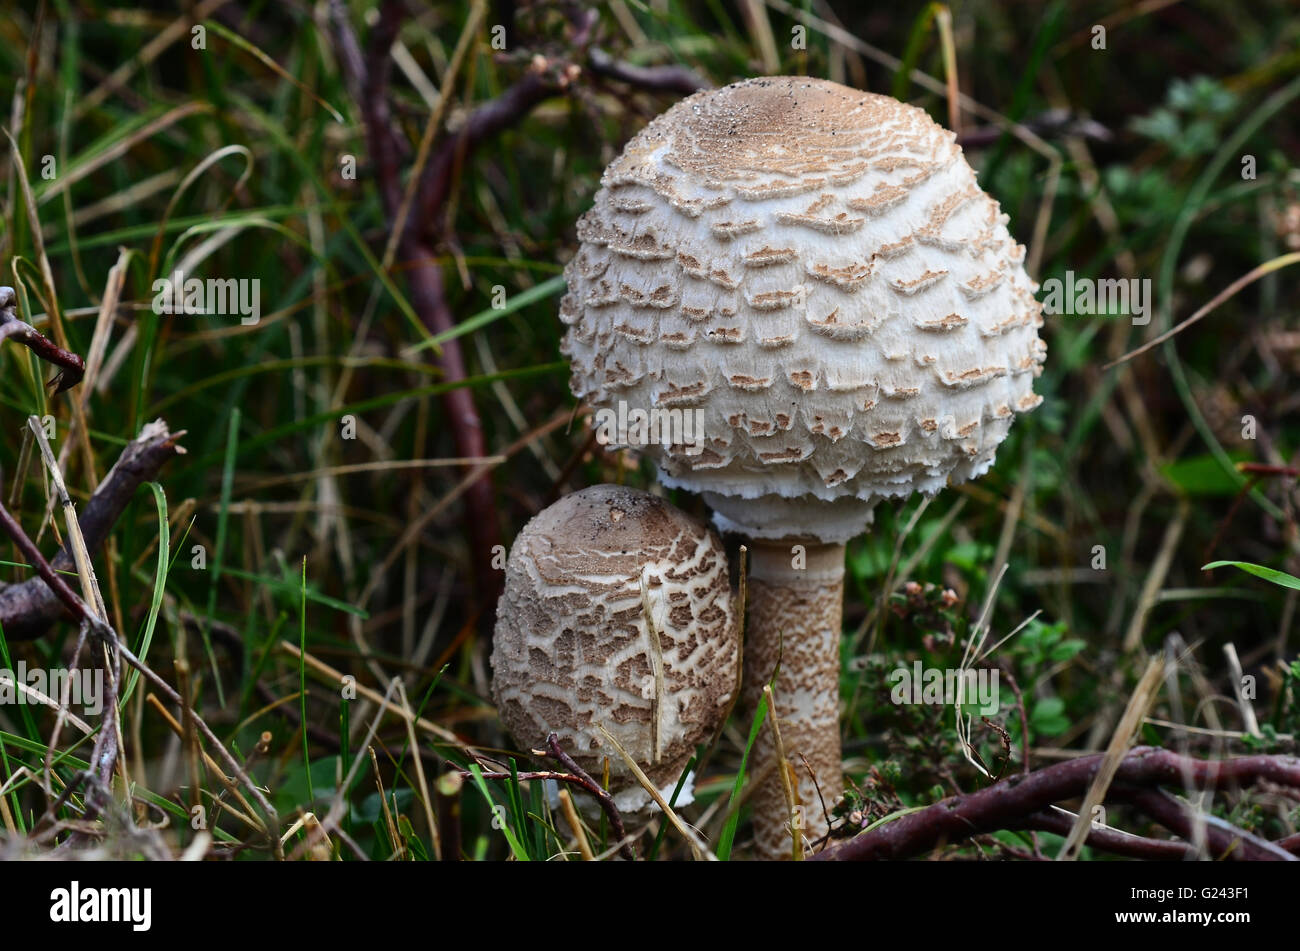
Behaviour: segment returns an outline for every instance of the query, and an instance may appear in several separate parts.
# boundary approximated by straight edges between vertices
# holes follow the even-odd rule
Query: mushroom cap
[[[916,107],[814,78],[778,77],[748,80],[683,99],[640,131],[606,170],[593,206],[577,223],[581,247],[566,269],[568,292],[560,304],[573,393],[594,407],[660,412],[697,409],[704,438],[644,444],[665,484],[705,493],[722,527],[766,538],[802,536],[841,542],[863,531],[875,502],[977,477],[987,470],[1015,415],[1039,405],[1031,386],[1044,360],[1041,307],[998,203],[981,190],[953,135]]]
[[[650,801],[616,751],[595,727],[599,723],[612,734],[660,789],[675,783],[696,746],[716,733],[733,701],[738,679],[739,637],[734,620],[726,554],[716,534],[661,498],[627,487],[600,484],[562,498],[532,519],[517,537],[508,558],[504,591],[500,600],[492,652],[493,694],[503,723],[519,743],[538,748],[553,731],[567,753],[596,777],[608,756],[613,791],[620,808],[635,811]]]

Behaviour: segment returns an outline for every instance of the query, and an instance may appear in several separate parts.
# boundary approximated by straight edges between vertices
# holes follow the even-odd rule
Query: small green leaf
[[[1224,469],[1223,465],[1214,455],[1206,454],[1192,458],[1176,460],[1160,467],[1160,472],[1173,486],[1186,493],[1193,495],[1233,496],[1240,490],[1241,477]],[[1240,461],[1246,457],[1232,457],[1234,461]]]
[[[1064,732],[1070,725],[1068,718],[1064,715],[1065,707],[1065,701],[1058,697],[1048,697],[1036,703],[1030,718],[1030,724],[1036,734],[1043,736],[1056,736]]]
[[[1085,641],[1081,639],[1069,639],[1054,646],[1048,655],[1051,662],[1058,663],[1066,661],[1074,657],[1087,646]]]

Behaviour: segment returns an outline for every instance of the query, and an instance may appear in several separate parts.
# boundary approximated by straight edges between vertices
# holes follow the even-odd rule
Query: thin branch
[[[1087,791],[1105,755],[1097,754],[1043,768],[1025,776],[1013,776],[972,794],[949,797],[929,807],[886,822],[838,846],[812,856],[810,860],[849,860],[902,859],[926,853],[937,847],[1021,823],[1058,801],[1078,797]],[[1151,747],[1136,747],[1119,763],[1113,782],[1128,788],[1153,788],[1164,784],[1184,789],[1187,782],[1208,792],[1266,781],[1293,788],[1300,788],[1300,760],[1295,757],[1258,755],[1225,760],[1202,760]]]
[[[1091,826],[1085,843],[1090,847],[1102,851],[1131,858],[1162,861],[1175,861],[1197,858],[1196,848],[1188,843],[1144,837],[1105,827]],[[1034,814],[1019,822],[1008,824],[1006,828],[1010,830],[1021,829],[1054,833],[1063,837],[1067,836],[1073,827],[1074,820],[1072,815],[1048,809]]]
[[[382,4],[363,57],[342,2],[331,0],[330,14],[340,66],[365,122],[370,159],[390,230],[398,227],[399,268],[407,273],[413,307],[426,327],[437,336],[456,327],[436,250],[442,241],[455,242],[445,205],[454,183],[474,150],[505,130],[516,125],[544,100],[565,93],[583,72],[582,61],[592,73],[651,90],[691,92],[708,85],[697,76],[678,67],[638,67],[619,62],[597,48],[587,49],[598,21],[598,12],[574,6],[569,12],[573,60],[536,56],[523,76],[496,98],[473,109],[458,130],[439,139],[419,175],[410,213],[399,226],[402,207],[401,161],[411,145],[393,123],[390,85],[391,49],[408,12],[402,0],[387,0]],[[473,557],[475,581],[480,604],[496,606],[501,574],[491,568],[493,553],[499,543],[495,498],[489,477],[485,473],[465,491],[465,519]],[[441,400],[459,456],[476,457],[487,454],[482,423],[471,388],[450,389]],[[446,340],[439,359],[447,383],[462,381],[467,376],[458,340]],[[494,612],[486,609],[482,622],[490,626]]]
[[[63,349],[17,317],[15,313],[16,295],[11,287],[0,287],[0,341],[11,338],[27,347],[39,358],[60,368],[59,372],[52,381],[56,394],[67,391],[81,382],[85,372],[85,362],[80,356]]]
[[[560,747],[557,735],[552,732],[547,739],[547,747],[551,755],[580,780],[581,785],[595,798],[608,818],[616,840],[621,843],[619,852],[628,862],[636,859],[635,852],[627,838],[626,830],[620,813],[611,795],[602,787]]]
[[[154,479],[168,460],[185,453],[185,449],[175,444],[186,432],[171,433],[164,421],[158,420],[145,426],[137,438],[125,448],[112,469],[107,473],[78,518],[87,549],[92,552],[104,543],[116,522],[141,485]],[[0,587],[0,624],[8,641],[30,640],[42,636],[55,621],[66,613],[59,599],[43,579],[34,578],[22,583]],[[66,549],[61,549],[51,563],[54,570],[65,571],[73,568],[73,559]]]
[[[362,91],[358,105],[364,117],[371,162],[390,229],[394,227],[402,203],[401,158],[410,146],[392,125],[388,80],[392,62],[391,50],[407,10],[398,0],[387,0],[371,33],[364,63],[359,62],[344,7],[337,5],[331,11],[337,41],[344,51],[340,59],[349,89]],[[435,335],[452,329],[457,324],[447,300],[441,268],[434,250],[442,208],[459,148],[467,149],[524,114],[532,104],[516,112],[489,104],[474,114],[489,110],[491,121],[471,118],[462,134],[443,141],[424,170],[413,208],[425,209],[419,195],[433,188],[425,200],[434,204],[434,214],[410,214],[398,245],[411,289],[412,304],[424,325]],[[472,553],[478,602],[495,607],[501,578],[490,566],[500,537],[491,478],[485,473],[465,491],[465,520]],[[441,399],[458,454],[468,458],[487,455],[482,423],[471,388],[460,387],[449,390]],[[444,345],[439,360],[446,382],[457,383],[467,376],[459,343],[453,339]],[[490,626],[494,611],[483,611],[483,623]]]
[[[434,153],[424,171],[414,205],[421,213],[412,215],[408,220],[406,239],[414,236],[414,230],[422,226],[437,225],[441,216],[440,211],[449,192],[455,167],[479,146],[502,131],[515,125],[543,101],[562,92],[568,86],[562,77],[557,76],[551,63],[543,59],[497,98],[477,107],[469,116],[459,132],[445,139]]]
[[[678,66],[658,66],[642,67],[616,60],[602,49],[593,46],[588,55],[588,67],[593,74],[626,83],[648,91],[671,92],[688,95],[701,90],[711,88],[711,84],[690,69]]]
[[[1262,861],[1296,861],[1295,857],[1278,845],[1235,827],[1215,816],[1203,815],[1195,817],[1189,807],[1160,789],[1124,790],[1115,790],[1115,797],[1126,801],[1189,843],[1193,839],[1195,818],[1204,823],[1206,839],[1211,858],[1217,860]]]

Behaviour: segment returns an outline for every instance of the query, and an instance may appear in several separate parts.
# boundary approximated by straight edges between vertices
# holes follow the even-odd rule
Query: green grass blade
[[[1209,563],[1203,566],[1202,570],[1209,570],[1221,567],[1231,566],[1283,587],[1300,590],[1300,579],[1287,573],[1256,564],[1246,562],[1221,560]]]
[[[152,491],[156,502],[159,527],[158,558],[153,592],[142,638],[135,654],[143,661],[147,660],[149,649],[155,632],[157,620],[162,606],[166,583],[171,568],[170,537],[167,500],[163,489],[157,482],[149,482],[148,486]],[[124,709],[135,688],[141,673],[133,667],[128,678],[127,686],[121,697],[120,709]]]
[[[406,353],[410,354],[428,348],[438,346],[448,341],[474,332],[526,306],[554,295],[566,287],[565,278],[561,275],[549,279],[512,297],[501,308],[490,308],[480,312],[460,322],[454,327],[427,340],[421,342],[407,349]]]
[[[729,861],[740,816],[739,799],[744,782],[748,760],[754,743],[768,711],[765,697],[760,701],[755,713],[739,769],[737,773],[728,808],[728,817],[721,833],[716,854],[720,861]]]
[[[470,763],[468,768],[474,778],[475,784],[488,806],[493,819],[493,827],[499,827],[506,839],[516,860],[521,861],[530,861],[529,855],[507,822],[502,819],[500,810],[504,808],[495,802],[488,788],[477,763]]]

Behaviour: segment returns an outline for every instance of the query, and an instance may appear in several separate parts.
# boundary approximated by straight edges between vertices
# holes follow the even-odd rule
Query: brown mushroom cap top
[[[608,756],[616,793],[622,791],[621,807],[638,809],[647,799],[621,758],[595,727],[602,724],[660,787],[675,783],[696,745],[713,735],[734,699],[740,658],[725,552],[715,534],[661,498],[628,487],[600,485],[564,497],[528,522],[511,549],[493,644],[493,693],[503,722],[520,744],[538,748],[553,731],[566,751],[594,775],[601,774],[603,759]]]
[[[593,207],[579,222],[580,250],[565,271],[570,288],[561,305],[574,393],[592,405],[658,414],[699,410],[704,440],[644,445],[667,484],[705,493],[722,526],[769,538],[800,534],[838,542],[860,532],[880,498],[926,492],[984,473],[1015,415],[1040,403],[1031,386],[1044,358],[1041,309],[998,204],[980,189],[952,134],[914,106],[814,78],[779,77],[749,80],[686,98],[650,123],[606,170]]]

